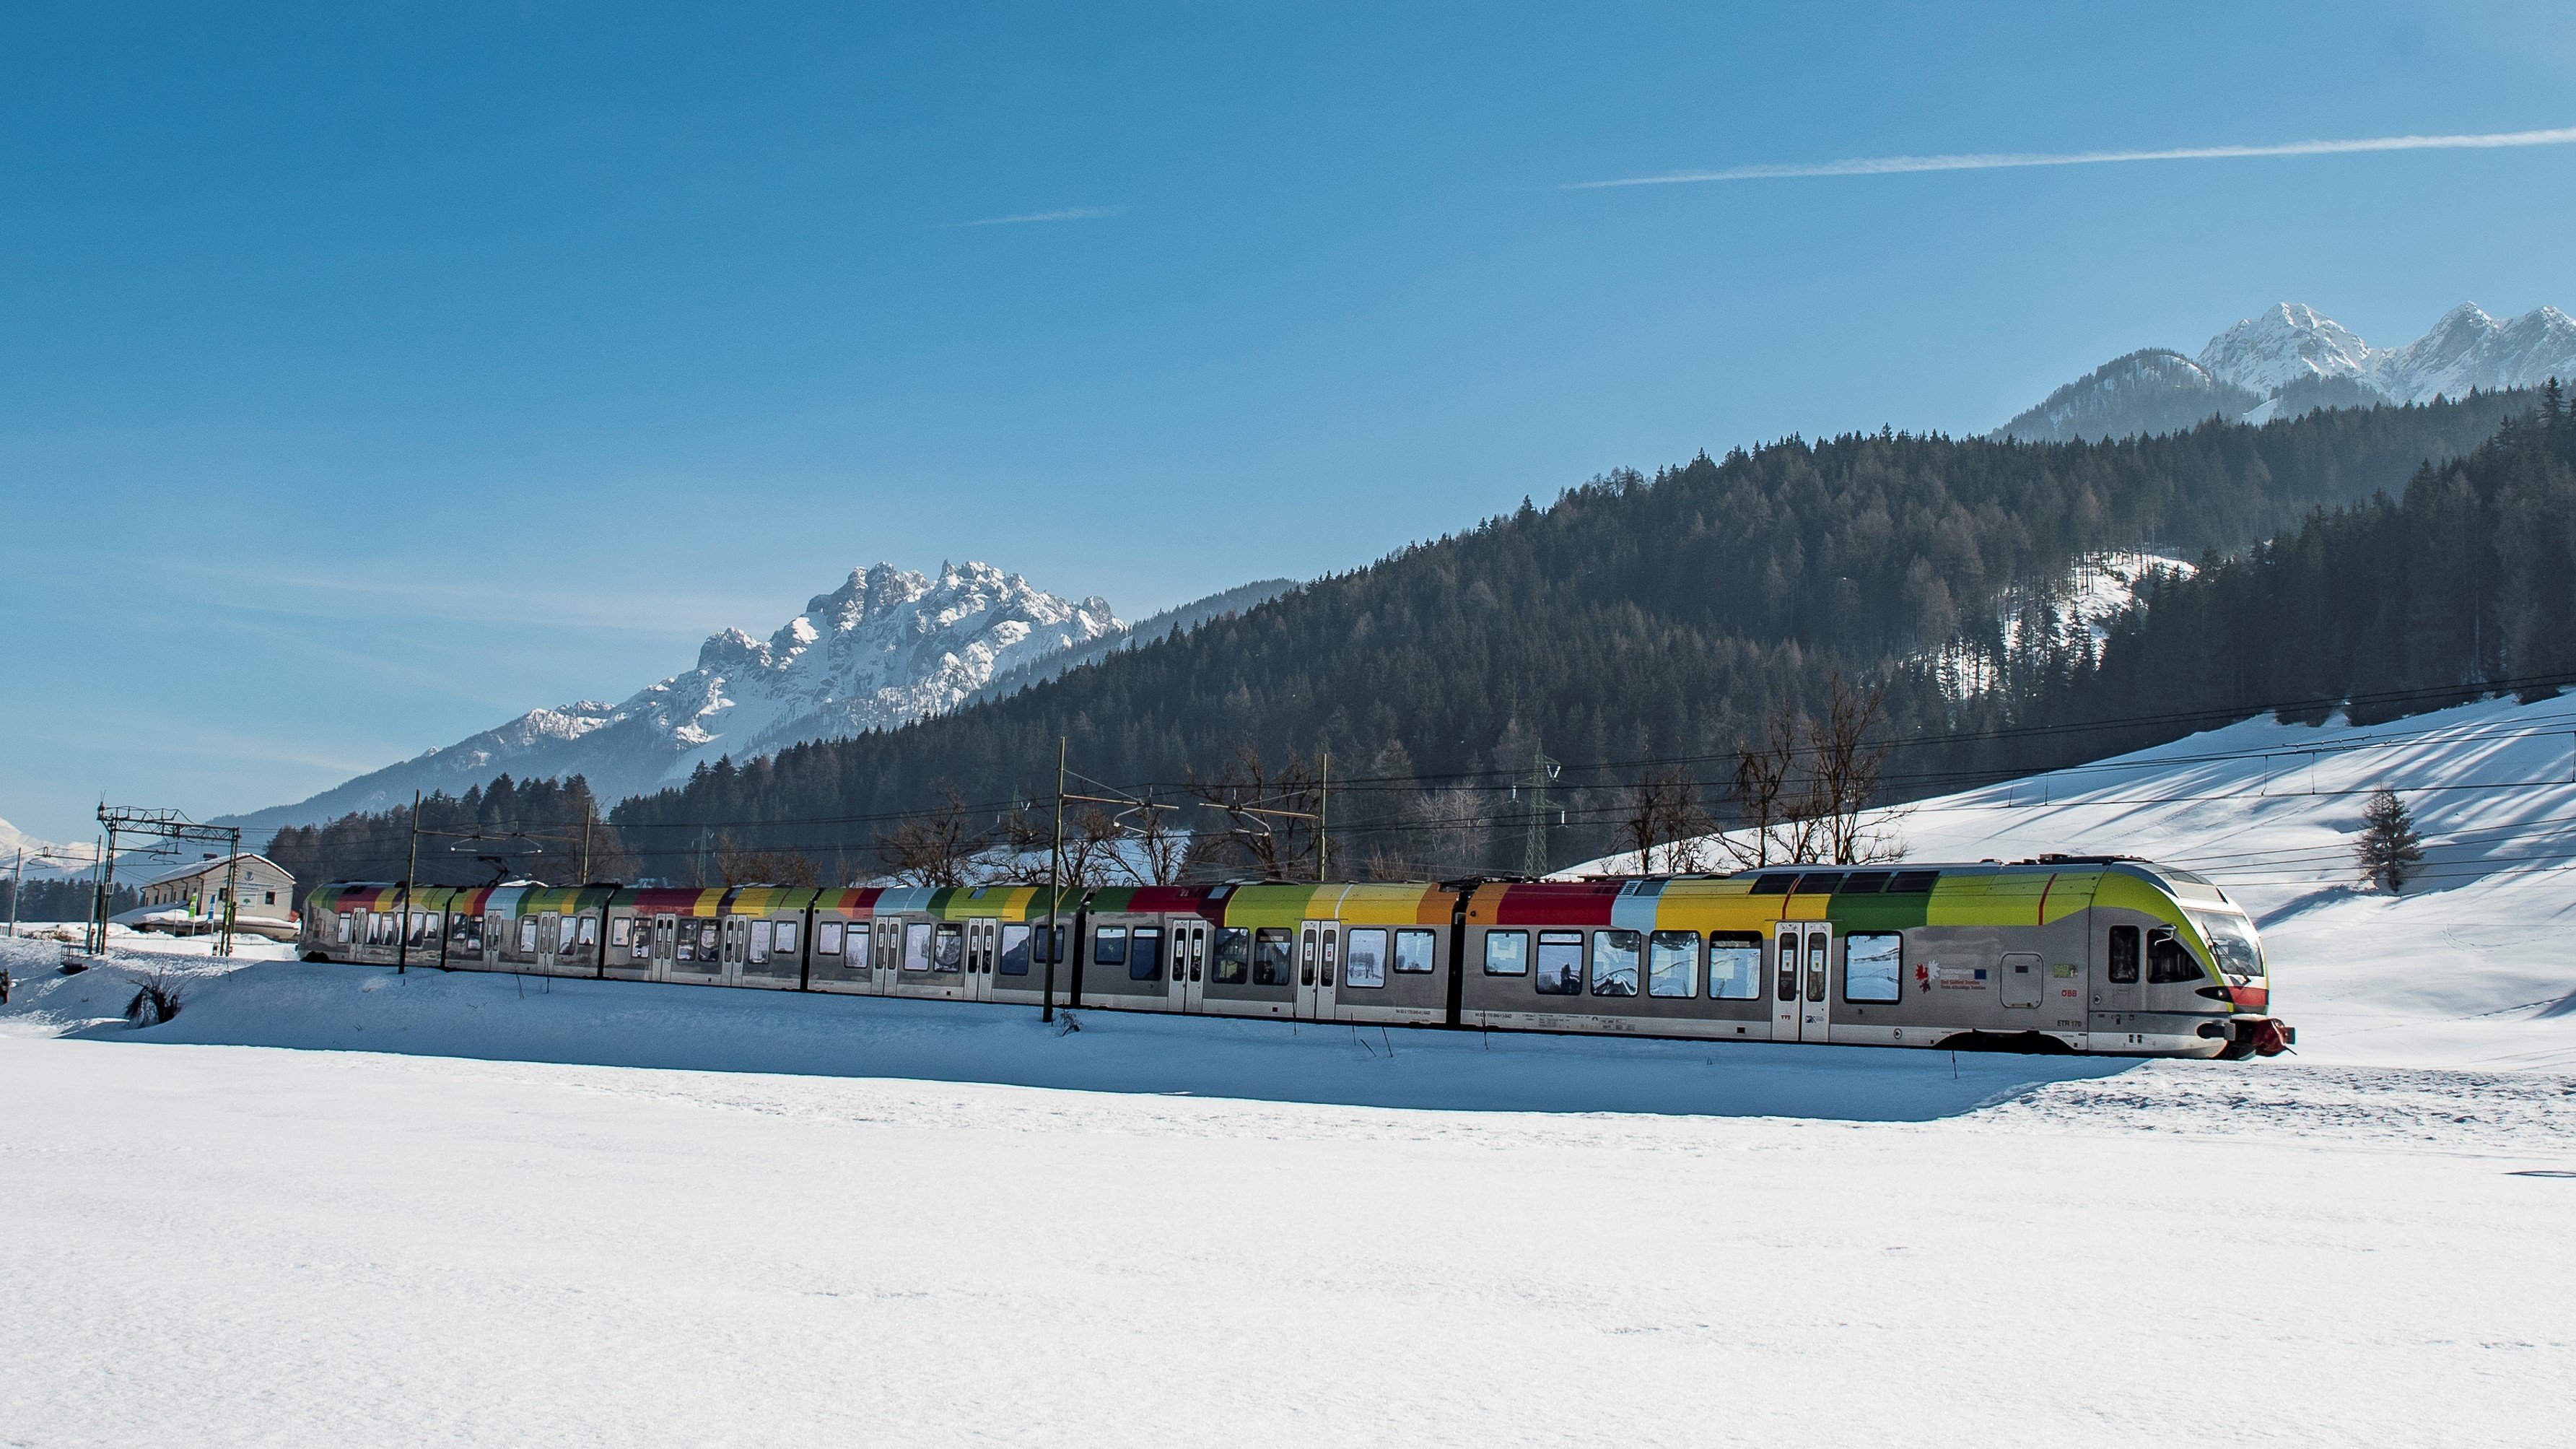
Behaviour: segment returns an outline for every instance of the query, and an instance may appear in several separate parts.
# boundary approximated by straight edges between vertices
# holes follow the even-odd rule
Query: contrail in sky
[[[2498,133],[2400,136],[2282,143],[2066,153],[1979,153],[1846,159],[1819,163],[1764,164],[1572,183],[1559,189],[1595,189],[1692,183],[2063,166],[2152,161],[2308,156],[2422,150],[2512,148],[2576,143],[2576,127]]]
[[[959,224],[966,226],[991,226],[1106,218],[1122,214],[1127,209],[1121,205],[1100,207],[1082,207],[979,219]]]

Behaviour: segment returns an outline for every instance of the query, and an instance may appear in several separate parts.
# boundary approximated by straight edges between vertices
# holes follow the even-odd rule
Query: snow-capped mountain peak
[[[1038,590],[1023,577],[979,561],[943,563],[935,577],[883,563],[853,570],[837,588],[817,595],[765,640],[737,627],[720,630],[702,642],[694,669],[654,682],[615,706],[593,701],[536,709],[494,729],[360,778],[295,806],[258,812],[242,822],[264,828],[321,821],[353,810],[384,810],[416,787],[457,793],[506,771],[520,777],[584,775],[599,798],[610,801],[683,781],[699,765],[725,756],[740,762],[803,742],[905,725],[974,699],[998,674],[1020,670],[1074,646],[1104,639],[1123,628],[1104,598],[1069,600]]]
[[[2472,302],[2452,307],[2423,335],[2398,347],[2373,348],[2354,332],[2306,305],[2282,302],[2213,336],[2195,360],[2156,348],[2132,353],[2062,387],[2000,428],[1994,436],[2039,441],[2177,431],[2212,417],[2261,422],[2319,407],[2427,403],[2438,397],[2459,398],[2471,391],[2534,387],[2551,378],[2576,383],[2576,320],[2548,305],[2511,319],[2497,320]]]
[[[2311,376],[2358,377],[2368,372],[2372,351],[2360,337],[2304,304],[2283,303],[2235,324],[2211,339],[2196,361],[2213,377],[2264,395]]]

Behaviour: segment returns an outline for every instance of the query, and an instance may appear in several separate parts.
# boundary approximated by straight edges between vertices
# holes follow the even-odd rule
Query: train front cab
[[[2295,1032],[2270,1013],[2268,970],[2258,933],[2246,913],[2213,884],[2191,873],[2141,862],[2106,864],[2091,898],[2090,925],[2092,965],[2088,1051],[2114,1054],[2239,1057],[2276,1054],[2295,1042]]]

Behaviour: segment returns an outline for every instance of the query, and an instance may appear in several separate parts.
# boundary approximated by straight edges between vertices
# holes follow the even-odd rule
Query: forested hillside
[[[1773,702],[1814,709],[1830,674],[1889,680],[1890,726],[1901,738],[1957,742],[1910,756],[1899,780],[2064,763],[2088,746],[2015,731],[2039,682],[1960,703],[1906,662],[1980,624],[2005,587],[2055,578],[2084,551],[2145,545],[2191,554],[2242,547],[2307,515],[2399,487],[2425,461],[2466,453],[2529,397],[2500,394],[2420,407],[2325,412],[2260,427],[2211,423],[2181,434],[2106,444],[2024,444],[1891,434],[1781,443],[1642,475],[1618,474],[1356,571],[1013,696],[918,725],[705,770],[685,788],[625,802],[613,816],[646,874],[707,873],[705,835],[817,854],[835,876],[871,869],[870,843],[895,819],[958,795],[985,821],[1015,800],[1051,795],[1058,736],[1084,775],[1176,798],[1188,776],[1214,774],[1247,745],[1268,764],[1330,751],[1338,777],[1333,841],[1348,861],[1377,848],[1395,866],[1442,871],[1519,862],[1530,808],[1512,786],[1540,751],[1566,765],[1553,805],[1568,812],[1544,843],[1552,861],[1602,853],[1615,828],[1612,793],[1648,758],[1708,762],[1728,753]]]
[[[2543,390],[2535,410],[2462,459],[2421,470],[2396,498],[2385,494],[2314,517],[2241,555],[2145,591],[2139,605],[2111,628],[2097,668],[2046,675],[2031,717],[2066,724],[2195,711],[2226,715],[2277,704],[2303,705],[2315,717],[2344,702],[2361,723],[2452,704],[2501,687],[2532,693],[2576,681],[2576,422],[2555,386]],[[2121,749],[2152,731],[2093,731],[2100,745]]]

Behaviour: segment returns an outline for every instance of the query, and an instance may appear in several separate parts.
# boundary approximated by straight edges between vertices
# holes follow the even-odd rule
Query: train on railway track
[[[1891,1046],[2237,1058],[2281,1052],[2295,1036],[2272,1012],[2261,940],[2246,913],[2205,878],[2132,857],[2048,855],[2012,863],[1766,869],[1714,876],[1314,884],[1245,883],[1130,887],[734,887],[705,889],[518,883],[459,889],[348,882],[315,888],[301,911],[299,949],[304,959],[831,993],[1377,1025]]]

